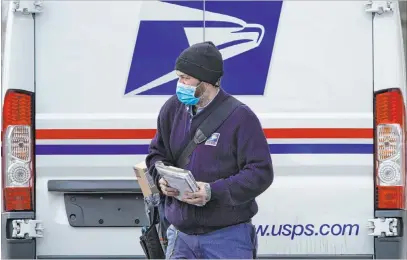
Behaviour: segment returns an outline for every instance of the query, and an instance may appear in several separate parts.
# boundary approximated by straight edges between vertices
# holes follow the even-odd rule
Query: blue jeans
[[[248,259],[252,259],[256,258],[257,250],[257,238],[254,226],[250,223],[244,223],[220,229],[206,234],[198,235],[189,235],[176,230],[172,225],[167,229],[168,245],[166,255],[166,259]]]
[[[165,203],[164,199],[161,199],[160,203],[158,206],[158,207],[160,222],[161,236],[166,240],[168,241],[167,234],[167,229],[169,228],[170,224],[166,218],[165,215],[165,208],[164,203]]]
[[[168,242],[166,250],[166,259],[170,259],[170,257],[174,250],[174,241],[177,231],[173,225],[170,225],[167,230],[166,233],[167,240]]]

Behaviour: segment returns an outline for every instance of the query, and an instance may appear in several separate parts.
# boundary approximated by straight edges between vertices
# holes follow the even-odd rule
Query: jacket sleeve
[[[260,122],[256,115],[246,106],[243,106],[245,113],[236,134],[237,146],[237,161],[241,170],[227,178],[218,180],[214,182],[210,183],[211,191],[211,200],[218,200],[221,204],[225,204],[231,206],[236,206],[247,202],[254,199],[266,190],[273,182],[274,176],[269,146]]]
[[[148,169],[149,174],[153,179],[156,186],[161,192],[160,187],[158,183],[160,176],[155,168],[155,162],[160,161],[167,165],[173,165],[173,164],[167,155],[168,147],[166,147],[163,136],[163,132],[165,134],[166,129],[163,126],[161,122],[163,115],[163,110],[161,110],[157,119],[157,129],[156,133],[149,146],[149,152],[146,158],[146,165]]]

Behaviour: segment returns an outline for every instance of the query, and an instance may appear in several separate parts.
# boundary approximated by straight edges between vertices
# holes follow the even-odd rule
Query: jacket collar
[[[220,89],[219,87],[218,92],[215,96],[206,106],[202,108],[198,108],[196,115],[197,115],[203,111],[210,110],[214,105],[213,106],[214,102],[216,106],[217,103],[219,103],[224,100],[227,96],[228,95],[221,87]],[[193,116],[193,106],[191,105],[185,105],[187,112],[190,113],[191,116]]]

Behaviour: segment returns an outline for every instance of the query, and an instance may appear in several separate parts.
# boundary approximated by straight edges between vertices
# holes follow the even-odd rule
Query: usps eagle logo
[[[124,92],[125,96],[150,95],[173,95],[175,92],[177,76],[174,70],[175,60],[184,49],[196,43],[210,40],[218,47],[224,59],[225,74],[222,80],[222,87],[232,95],[263,95],[265,90],[275,37],[278,27],[282,1],[144,1],[141,6],[138,30],[127,82]]]

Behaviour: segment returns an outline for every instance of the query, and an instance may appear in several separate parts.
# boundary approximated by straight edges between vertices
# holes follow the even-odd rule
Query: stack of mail
[[[169,186],[178,190],[180,194],[176,198],[180,201],[184,195],[185,191],[192,192],[197,192],[199,189],[197,184],[191,172],[188,170],[183,169],[171,166],[165,166],[162,162],[158,162],[154,165],[156,169],[162,178],[166,180]]]

